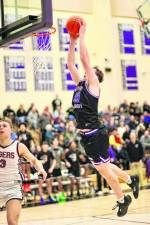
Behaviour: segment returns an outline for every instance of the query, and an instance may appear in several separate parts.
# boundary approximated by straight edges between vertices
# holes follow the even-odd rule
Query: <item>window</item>
[[[138,81],[137,76],[136,61],[134,60],[122,60],[121,62],[122,70],[123,86],[124,89],[127,90],[138,90]]]
[[[59,40],[59,47],[60,51],[68,51],[69,49],[69,35],[66,28],[66,21],[68,20],[64,19],[58,19],[58,24]],[[77,51],[77,48],[74,50]]]
[[[42,56],[40,57],[36,56],[34,57],[33,58],[33,64],[34,74],[35,86],[35,90],[42,91],[53,91],[54,89],[54,78],[53,69],[52,58],[47,56]]]
[[[71,75],[68,69],[66,60],[65,58],[61,58],[60,61],[61,68],[62,80],[62,88],[63,90],[67,90],[71,91],[75,89],[76,87],[75,83],[72,81]],[[76,67],[78,68],[78,66],[76,63]]]
[[[5,73],[5,83],[6,91],[23,91],[27,90],[26,74],[25,71],[25,58],[22,56],[6,56],[4,57]]]
[[[120,41],[120,47],[121,53],[128,54],[133,54],[135,53],[135,49],[134,34],[133,25],[123,24],[118,24],[119,33]]]
[[[142,53],[148,55],[150,54],[150,38],[148,38],[146,34],[142,28],[140,30],[141,37],[142,49]]]

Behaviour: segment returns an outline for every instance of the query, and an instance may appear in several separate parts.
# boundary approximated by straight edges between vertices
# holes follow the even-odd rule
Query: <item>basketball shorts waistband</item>
[[[89,137],[95,134],[96,134],[99,129],[98,128],[96,129],[84,132],[80,131],[80,135],[82,136],[86,136]]]

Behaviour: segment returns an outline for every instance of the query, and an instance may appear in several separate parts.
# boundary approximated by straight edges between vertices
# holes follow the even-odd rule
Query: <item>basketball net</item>
[[[56,30],[56,28],[55,27],[51,27],[49,31],[45,31],[37,33],[33,33],[32,35],[33,41],[33,49],[39,51],[50,51],[51,49],[51,42],[52,36],[50,35],[55,34]],[[47,67],[47,62],[42,60],[38,60],[38,57],[34,56],[36,57],[33,57],[34,69],[34,71],[37,71],[39,69],[43,69]]]

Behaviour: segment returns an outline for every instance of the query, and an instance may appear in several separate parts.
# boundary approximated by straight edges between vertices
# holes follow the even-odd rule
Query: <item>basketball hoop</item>
[[[33,50],[42,51],[50,51],[51,49],[51,39],[52,41],[51,35],[56,33],[56,28],[52,26],[50,29],[50,30],[37,33],[33,33],[32,35],[33,49]],[[48,63],[46,59],[42,56],[41,57],[37,56],[36,56],[34,57],[33,58],[33,63],[34,71],[35,75],[39,70],[45,71],[48,67]]]
[[[139,25],[140,27],[144,27],[145,23],[146,22],[142,19],[139,19]]]
[[[34,40],[35,38],[34,43],[37,42],[36,48],[33,50],[43,50],[47,51],[51,49],[50,36],[50,35],[55,33],[56,32],[56,28],[52,26],[49,31],[45,31],[37,33],[33,33],[32,36]]]

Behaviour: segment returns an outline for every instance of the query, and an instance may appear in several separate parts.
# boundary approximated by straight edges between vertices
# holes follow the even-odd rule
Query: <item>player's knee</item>
[[[8,218],[7,223],[8,221],[8,225],[18,225],[18,220],[17,220],[13,218]]]
[[[9,225],[18,225],[19,214],[15,215],[17,216],[11,215],[13,216],[8,216],[7,220],[8,224]]]
[[[112,174],[108,174],[107,179],[107,181],[115,184],[116,183],[118,183],[118,179],[117,176]]]

